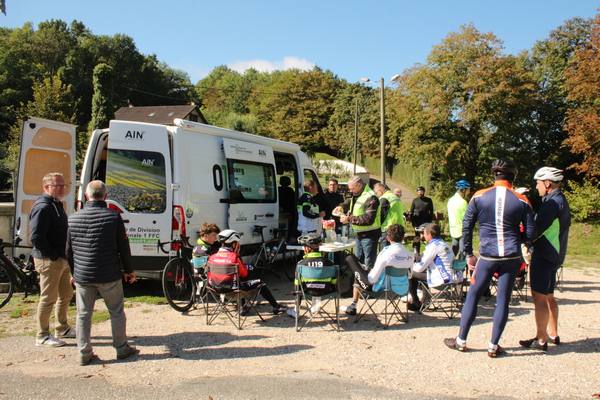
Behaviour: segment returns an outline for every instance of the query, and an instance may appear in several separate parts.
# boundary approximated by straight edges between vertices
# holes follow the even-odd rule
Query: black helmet
[[[513,161],[506,159],[496,159],[491,166],[491,170],[494,176],[501,175],[511,175],[516,176],[517,172],[517,168]]]
[[[320,235],[316,233],[310,233],[299,237],[297,241],[301,245],[312,247],[318,246],[322,243],[322,239]]]

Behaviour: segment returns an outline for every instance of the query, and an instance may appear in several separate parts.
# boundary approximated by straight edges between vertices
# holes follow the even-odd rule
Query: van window
[[[277,190],[275,184],[275,174],[274,167],[270,164],[266,164],[247,161],[235,160],[228,160],[228,170],[230,201],[233,203],[275,203]]]
[[[164,213],[166,206],[166,172],[164,156],[160,153],[147,151],[129,150],[109,149],[106,176],[106,182],[110,199],[118,202],[128,211],[134,213],[146,213],[153,214]]]
[[[309,169],[304,169],[304,184],[311,180],[315,182],[317,186],[318,193],[322,193],[322,188],[318,178],[315,173],[315,172]]]

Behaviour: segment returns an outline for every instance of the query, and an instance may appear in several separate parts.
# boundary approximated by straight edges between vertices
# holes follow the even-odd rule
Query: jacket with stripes
[[[484,257],[499,258],[519,257],[521,253],[521,244],[531,242],[534,232],[533,212],[527,198],[513,190],[511,183],[505,180],[497,180],[493,186],[477,191],[470,201],[463,222],[463,235],[466,255],[473,255],[473,232],[475,224],[479,221],[480,255]],[[523,233],[520,232],[520,224],[523,224],[524,229]]]

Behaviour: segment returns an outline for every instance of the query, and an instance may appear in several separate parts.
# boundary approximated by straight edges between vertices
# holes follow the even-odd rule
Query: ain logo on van
[[[143,138],[145,131],[128,130],[125,135],[125,139],[136,140],[143,140]]]

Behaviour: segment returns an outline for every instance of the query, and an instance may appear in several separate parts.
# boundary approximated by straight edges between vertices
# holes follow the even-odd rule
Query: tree
[[[572,152],[581,156],[581,161],[571,165],[576,171],[583,174],[592,182],[597,182],[600,178],[600,13],[594,20],[590,41],[584,47],[576,52],[569,67],[566,72],[566,79],[565,84],[569,105],[565,126],[568,133],[565,143]]]
[[[397,119],[391,125],[392,147],[397,149],[397,158],[410,161],[413,165],[430,169],[432,181],[440,193],[448,193],[453,190],[453,181],[462,177],[479,184],[489,181],[489,164],[494,157],[509,155],[513,157],[517,155],[523,141],[521,127],[528,114],[528,105],[535,94],[535,82],[524,66],[523,57],[502,56],[502,44],[493,34],[480,32],[471,25],[465,25],[458,32],[449,34],[441,43],[433,48],[425,65],[418,65],[404,73],[398,81],[398,87],[390,99],[392,116]]]
[[[21,140],[22,123],[28,116],[32,116],[70,123],[74,123],[73,107],[72,109],[73,100],[70,86],[64,84],[57,75],[34,82],[33,87],[33,99],[26,104],[22,104],[17,113],[16,122],[10,127],[7,152],[7,156],[1,160],[3,168],[11,170],[16,170]]]
[[[108,64],[100,63],[94,68],[93,79],[93,84],[94,92],[92,100],[92,117],[89,124],[88,129],[90,131],[97,129],[106,128],[114,115],[114,108],[112,105],[112,98],[113,86],[112,88],[113,73],[112,69]]]

